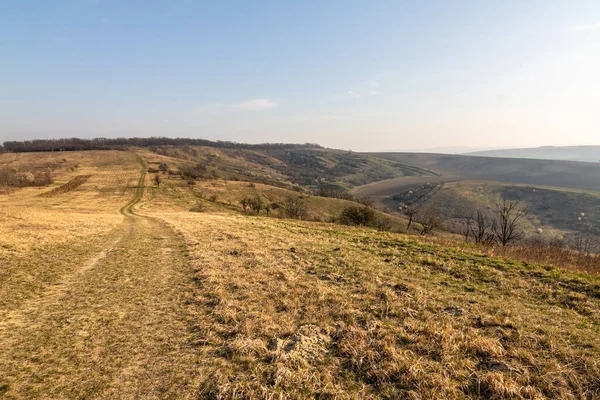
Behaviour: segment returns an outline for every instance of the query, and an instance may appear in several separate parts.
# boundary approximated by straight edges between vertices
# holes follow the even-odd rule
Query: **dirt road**
[[[190,317],[186,307],[195,287],[190,280],[184,242],[161,221],[134,214],[133,210],[144,194],[145,169],[143,167],[135,197],[120,210],[125,220],[102,251],[89,260],[72,260],[79,265],[71,275],[63,277],[59,283],[50,287],[41,295],[10,312],[0,324],[0,398],[186,398],[194,396],[196,388],[194,381],[196,357],[189,340]]]

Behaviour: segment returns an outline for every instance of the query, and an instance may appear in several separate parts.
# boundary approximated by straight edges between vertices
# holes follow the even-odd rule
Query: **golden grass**
[[[86,260],[100,251],[112,240],[112,233],[123,221],[123,216],[118,213],[119,207],[129,199],[135,191],[135,180],[139,170],[132,153],[111,152],[69,153],[45,153],[6,154],[0,155],[0,164],[16,167],[27,165],[44,165],[54,163],[62,165],[54,171],[55,183],[49,187],[17,189],[0,196],[0,297],[0,314],[18,305],[36,293],[40,294],[45,287],[58,281],[62,276],[74,272],[73,260]],[[61,194],[45,199],[37,196],[62,185],[79,175],[92,175],[86,183],[67,194]]]
[[[195,340],[201,355],[203,375],[201,394],[208,398],[462,398],[467,397],[500,398],[563,398],[571,396],[589,398],[600,395],[599,334],[600,287],[598,279],[544,269],[415,242],[410,237],[331,225],[214,214],[171,213],[157,213],[185,236],[193,259],[200,296],[196,303]]]
[[[26,188],[0,196],[0,284],[0,396],[11,398],[205,398],[209,399],[402,398],[423,399],[596,398],[600,397],[600,277],[479,254],[482,250],[464,248],[447,239],[423,238],[317,222],[306,222],[240,215],[237,201],[245,195],[257,192],[272,202],[295,193],[262,185],[216,181],[185,187],[180,180],[165,179],[160,187],[153,187],[149,176],[138,189],[140,167],[134,154],[122,151],[59,154],[80,167],[57,172],[55,188],[80,175],[92,175],[89,181],[67,193],[47,199],[35,195],[53,188]],[[344,201],[311,197],[311,210],[324,219],[340,211]],[[0,155],[0,163],[49,162],[56,154]],[[193,213],[187,210],[198,201],[207,205],[207,212]],[[141,196],[132,216],[126,211]]]

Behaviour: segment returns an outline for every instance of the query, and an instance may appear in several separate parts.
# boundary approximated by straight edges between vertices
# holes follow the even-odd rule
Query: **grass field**
[[[63,156],[70,168],[58,169],[51,187],[19,189],[0,195],[0,316],[0,396],[7,398],[127,398],[288,399],[320,398],[507,399],[599,398],[600,394],[600,276],[482,255],[475,248],[446,244],[439,240],[324,223],[242,215],[235,203],[247,193],[258,193],[275,201],[297,192],[245,182],[204,181],[192,186],[179,179],[164,179],[158,188],[144,172],[155,156],[142,151],[45,154],[0,155],[0,163],[36,163]],[[343,201],[311,197],[311,211],[323,221],[341,209]],[[84,183],[50,197],[39,197],[83,175],[91,175]],[[197,201],[205,204],[205,212],[188,211]]]

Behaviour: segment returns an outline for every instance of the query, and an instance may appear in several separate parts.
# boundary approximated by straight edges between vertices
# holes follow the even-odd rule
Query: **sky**
[[[150,136],[191,137],[252,143],[269,142],[318,143],[328,147],[367,151],[463,147],[485,148],[600,144],[600,1],[555,0],[497,1],[308,0],[304,1],[80,0],[0,0],[0,141],[66,137],[117,137]]]

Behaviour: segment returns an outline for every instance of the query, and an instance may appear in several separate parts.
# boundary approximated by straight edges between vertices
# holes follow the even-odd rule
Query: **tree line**
[[[300,144],[276,143],[248,144],[226,141],[213,141],[205,139],[181,138],[149,137],[147,138],[100,138],[86,139],[74,138],[52,139],[42,139],[23,141],[6,141],[0,148],[0,152],[40,152],[65,151],[101,150],[125,148],[130,146],[137,147],[172,146],[183,146],[187,145],[234,149],[247,149],[264,150],[298,148],[323,148],[319,145],[310,143]]]

